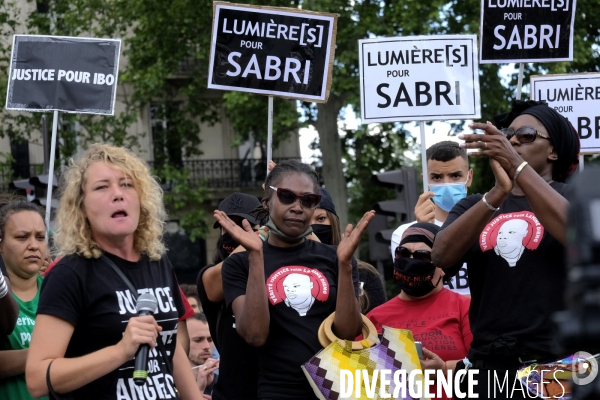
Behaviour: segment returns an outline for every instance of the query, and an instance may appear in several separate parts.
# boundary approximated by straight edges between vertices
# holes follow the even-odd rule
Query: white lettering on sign
[[[267,56],[267,62],[264,71],[260,69],[256,54],[252,55],[250,60],[243,70],[238,62],[241,53],[232,51],[229,55],[228,60],[234,70],[228,70],[226,74],[233,77],[238,76],[245,78],[252,74],[258,79],[263,80],[276,80],[280,78],[283,71],[283,82],[289,82],[291,77],[295,83],[308,84],[311,61],[305,60],[303,68],[301,62],[294,58],[285,58],[285,66],[282,71],[281,67],[282,63],[278,57],[272,56]],[[299,76],[299,71],[302,71]],[[302,75],[302,81],[300,78]]]
[[[478,118],[480,114],[479,85],[475,35],[445,35],[432,37],[409,37],[368,39],[359,41],[359,51],[361,87],[361,111],[362,123]]]
[[[98,85],[106,85],[110,86],[114,84],[115,80],[114,75],[110,74],[94,73],[92,82],[90,82],[91,73],[84,71],[63,70],[59,69],[57,73],[54,69],[14,69],[12,72],[12,80],[19,81],[61,81],[90,84],[91,83]]]
[[[334,14],[313,12],[297,9],[230,4],[222,1],[215,1],[208,80],[208,88],[213,89],[241,91],[308,101],[325,102],[329,95],[331,84],[332,58],[335,47],[335,31],[338,17]]]
[[[270,23],[260,22],[255,22],[254,24],[250,21],[234,19],[233,21],[229,21],[224,17],[221,32],[223,33],[258,37],[272,39],[281,39],[298,42],[302,45],[314,45],[314,47],[321,47],[323,42],[324,25],[316,25],[312,28],[308,23],[303,23],[299,25],[291,25],[277,24],[271,18]]]
[[[554,11],[562,10],[563,11],[569,11],[569,0],[488,0],[486,5],[490,8],[548,8]]]
[[[481,7],[480,63],[532,62],[555,61],[569,61],[573,59],[573,27],[576,0],[482,0]]]
[[[524,31],[520,33],[521,26],[517,25],[514,26],[507,43],[506,36],[506,25],[497,25],[494,31],[494,36],[499,40],[499,44],[494,44],[493,48],[496,50],[509,49],[513,47],[520,49],[532,49],[538,47],[541,49],[547,48],[552,49],[559,48],[560,30],[560,25],[553,26],[542,24],[538,33],[536,25],[524,25]]]

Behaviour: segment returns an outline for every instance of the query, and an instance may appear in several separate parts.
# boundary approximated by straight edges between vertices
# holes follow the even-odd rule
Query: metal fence
[[[204,181],[207,188],[236,188],[257,187],[265,180],[267,164],[265,160],[245,159],[247,160],[232,159],[227,160],[191,160],[186,162],[185,166],[190,172],[189,178],[192,185],[196,185]],[[273,160],[279,162],[282,160]]]
[[[183,162],[184,167],[189,171],[189,185],[194,186],[202,184],[209,189],[250,188],[258,187],[264,182],[266,175],[266,160],[258,159],[210,159],[208,160],[188,160]],[[8,168],[4,169],[0,168],[0,191],[8,191],[10,182],[16,179],[25,179],[42,173],[43,169],[43,164],[31,164],[27,165],[14,165],[12,177]],[[276,163],[280,162],[284,159],[274,159]],[[149,162],[151,168],[154,164]]]

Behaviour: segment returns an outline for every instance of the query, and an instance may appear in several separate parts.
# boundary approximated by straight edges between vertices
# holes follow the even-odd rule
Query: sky
[[[425,126],[425,136],[426,146],[428,147],[440,141],[449,140],[460,142],[455,136],[448,136],[449,124],[441,121],[437,121],[431,126]],[[319,150],[311,150],[309,146],[318,136],[318,133],[312,125],[307,128],[300,129],[300,142],[301,156],[303,160],[310,160],[321,155]],[[345,114],[345,118],[338,121],[338,126],[340,129],[345,126],[348,129],[357,129],[361,119],[357,118],[351,107],[347,107]],[[404,128],[411,132],[413,137],[416,137],[417,143],[421,143],[419,127],[417,123],[407,123]],[[414,159],[420,155],[414,155]]]
[[[455,141],[459,143],[462,142],[455,136],[447,136],[450,129],[449,122],[458,122],[456,121],[436,121],[430,126],[425,125],[425,136],[426,148],[441,141],[448,140]],[[318,133],[312,126],[300,130],[300,144],[301,156],[303,160],[310,162],[316,157],[320,157],[321,154],[319,150],[310,150],[310,144],[318,137]],[[338,121],[338,126],[341,130],[345,126],[346,129],[356,129],[360,123],[360,119],[356,118],[356,114],[349,105],[345,111],[340,114],[345,116]],[[508,64],[500,69],[501,78],[505,83],[510,79],[510,75],[515,72],[518,68],[517,64]],[[419,124],[415,123],[406,123],[405,128],[415,137],[418,144],[421,144]],[[406,154],[406,156],[415,159],[420,158],[420,154]],[[528,82],[523,82],[524,87]],[[468,129],[465,124],[465,128]]]

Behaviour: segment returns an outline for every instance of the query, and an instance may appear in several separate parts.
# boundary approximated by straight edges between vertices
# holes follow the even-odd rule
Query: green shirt
[[[38,306],[39,294],[42,283],[42,276],[37,276],[38,291],[35,297],[28,302],[24,302],[13,293],[14,297],[18,303],[20,311],[18,320],[14,330],[11,334],[5,337],[0,337],[0,350],[19,350],[29,348],[32,333],[35,323],[35,319]],[[34,399],[30,394],[26,386],[25,373],[0,380],[0,399],[21,400],[27,400]],[[41,399],[48,399],[46,396]]]

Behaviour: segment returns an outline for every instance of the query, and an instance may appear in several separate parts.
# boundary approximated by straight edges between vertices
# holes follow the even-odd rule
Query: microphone
[[[145,384],[148,374],[148,361],[149,345],[143,344],[138,347],[135,357],[133,377],[135,384],[141,386]],[[137,300],[136,308],[139,316],[152,315],[157,308],[157,299],[152,293],[146,292],[139,296]],[[161,338],[157,339],[161,341]]]

